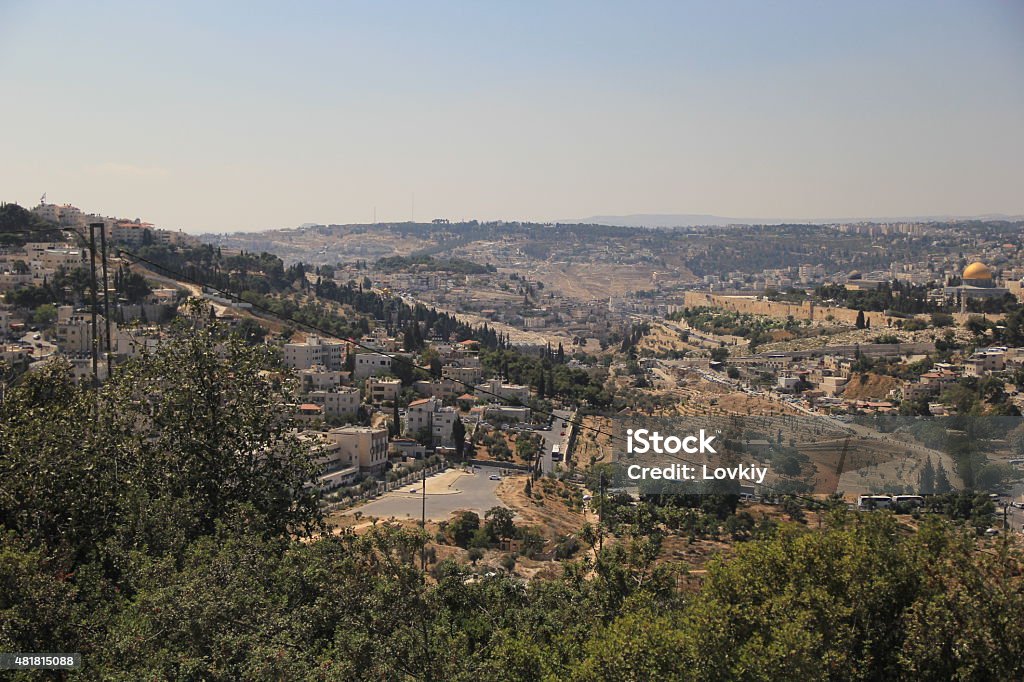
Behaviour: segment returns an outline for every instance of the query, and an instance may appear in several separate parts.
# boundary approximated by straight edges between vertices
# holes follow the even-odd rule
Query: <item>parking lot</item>
[[[427,520],[436,521],[447,520],[456,510],[470,510],[482,515],[489,509],[503,504],[494,492],[501,481],[491,480],[490,475],[497,475],[497,469],[481,468],[470,473],[459,470],[449,470],[427,478],[426,515]],[[365,515],[383,519],[420,518],[422,507],[422,483],[417,483],[392,491],[373,501],[353,509]]]

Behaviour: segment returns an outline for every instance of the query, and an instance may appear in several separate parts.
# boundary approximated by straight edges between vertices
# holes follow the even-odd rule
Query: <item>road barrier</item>
[[[508,469],[525,472],[530,472],[533,468],[529,465],[525,465],[513,463],[490,460],[467,459],[465,463],[475,466],[483,466],[497,468]]]
[[[323,503],[323,508],[329,511],[335,511],[368,500],[376,498],[386,493],[414,483],[420,483],[425,475],[422,469],[392,481],[380,481],[375,488],[362,493],[349,496],[345,501],[329,502]],[[426,468],[425,471],[427,476],[443,471],[448,467],[447,463],[439,463]]]

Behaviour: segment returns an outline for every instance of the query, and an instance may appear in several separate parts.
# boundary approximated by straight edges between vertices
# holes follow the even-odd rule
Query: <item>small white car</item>
[[[499,481],[501,480],[501,476],[494,474],[493,474],[489,476],[489,480],[495,481]]]

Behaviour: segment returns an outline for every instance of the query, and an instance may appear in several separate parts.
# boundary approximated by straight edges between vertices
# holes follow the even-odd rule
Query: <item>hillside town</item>
[[[4,92],[0,206],[0,678],[5,680],[283,682],[827,682],[1024,680],[1024,413],[1023,4],[998,0],[923,2],[338,3],[33,2],[0,3]]]
[[[303,436],[324,449],[317,483],[326,504],[342,510],[397,489],[426,467],[436,470],[448,463],[495,467],[502,473],[559,476],[583,485],[589,468],[620,456],[610,441],[597,445],[598,425],[631,415],[693,416],[695,405],[720,414],[811,417],[835,421],[869,417],[1017,416],[1024,405],[1024,331],[1021,327],[1021,248],[1018,226],[996,223],[821,226],[824,231],[860,247],[841,259],[721,275],[695,274],[696,262],[728,239],[717,227],[684,234],[614,228],[587,244],[549,250],[550,233],[523,226],[433,224],[338,228],[355,260],[330,264],[287,263],[267,253],[255,257],[223,237],[200,240],[142,222],[90,216],[72,206],[41,203],[30,211],[7,205],[29,227],[0,250],[0,328],[5,385],[57,358],[67,363],[73,382],[94,384],[106,381],[119,364],[152,354],[168,337],[175,320],[212,318],[248,342],[275,349],[278,370],[296,378],[294,417]],[[643,288],[598,298],[581,277],[571,287],[553,274],[566,263],[599,271],[602,267],[655,268]],[[853,504],[863,494],[918,493],[923,461],[890,473],[848,474],[829,485]],[[407,253],[368,261],[351,237],[370,233],[397,246],[404,235],[461,242],[448,256]],[[806,242],[793,254],[790,242],[804,227],[736,228],[763,233],[766,246],[795,261],[816,248]],[[1006,448],[987,464],[986,477],[1014,497],[1018,453]],[[896,238],[915,259],[880,270],[876,241]],[[685,248],[669,259],[659,247],[625,249],[626,239],[663,245],[678,240]],[[426,310],[458,326],[455,335],[423,322]],[[87,226],[94,225],[111,247],[99,254]],[[288,236],[312,241],[325,230],[311,229]],[[816,464],[807,462],[801,475],[814,480]],[[781,482],[775,478],[758,494],[771,495]],[[559,226],[564,236],[579,234],[580,227]],[[186,274],[203,272],[213,262],[208,281]],[[585,461],[575,450],[587,440]]]

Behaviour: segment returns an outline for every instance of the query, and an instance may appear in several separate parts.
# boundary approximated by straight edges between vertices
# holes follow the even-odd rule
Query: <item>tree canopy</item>
[[[659,518],[643,503],[607,521],[614,534],[602,543],[592,527],[578,534],[592,550],[560,564],[561,572],[525,581],[510,575],[471,576],[471,568],[446,558],[421,571],[421,551],[428,539],[423,530],[382,523],[363,532],[324,533],[315,489],[306,484],[317,475],[315,447],[296,436],[286,407],[292,400],[288,376],[267,371],[267,351],[212,325],[181,326],[159,350],[119,368],[115,377],[99,389],[73,386],[60,363],[30,373],[6,394],[0,416],[0,651],[80,651],[84,658],[83,679],[498,680],[1020,679],[1024,670],[1024,630],[1014,621],[1024,605],[1020,556],[1013,544],[994,544],[979,553],[973,528],[924,517],[914,533],[888,513],[834,512],[820,530],[796,524],[775,525],[734,522],[732,531],[752,536],[709,566],[700,587],[685,588],[686,564],[658,558],[666,524],[697,512],[681,508]],[[517,534],[533,555],[544,541],[517,528],[508,509],[494,508],[484,518],[466,512],[447,528],[463,546]]]

